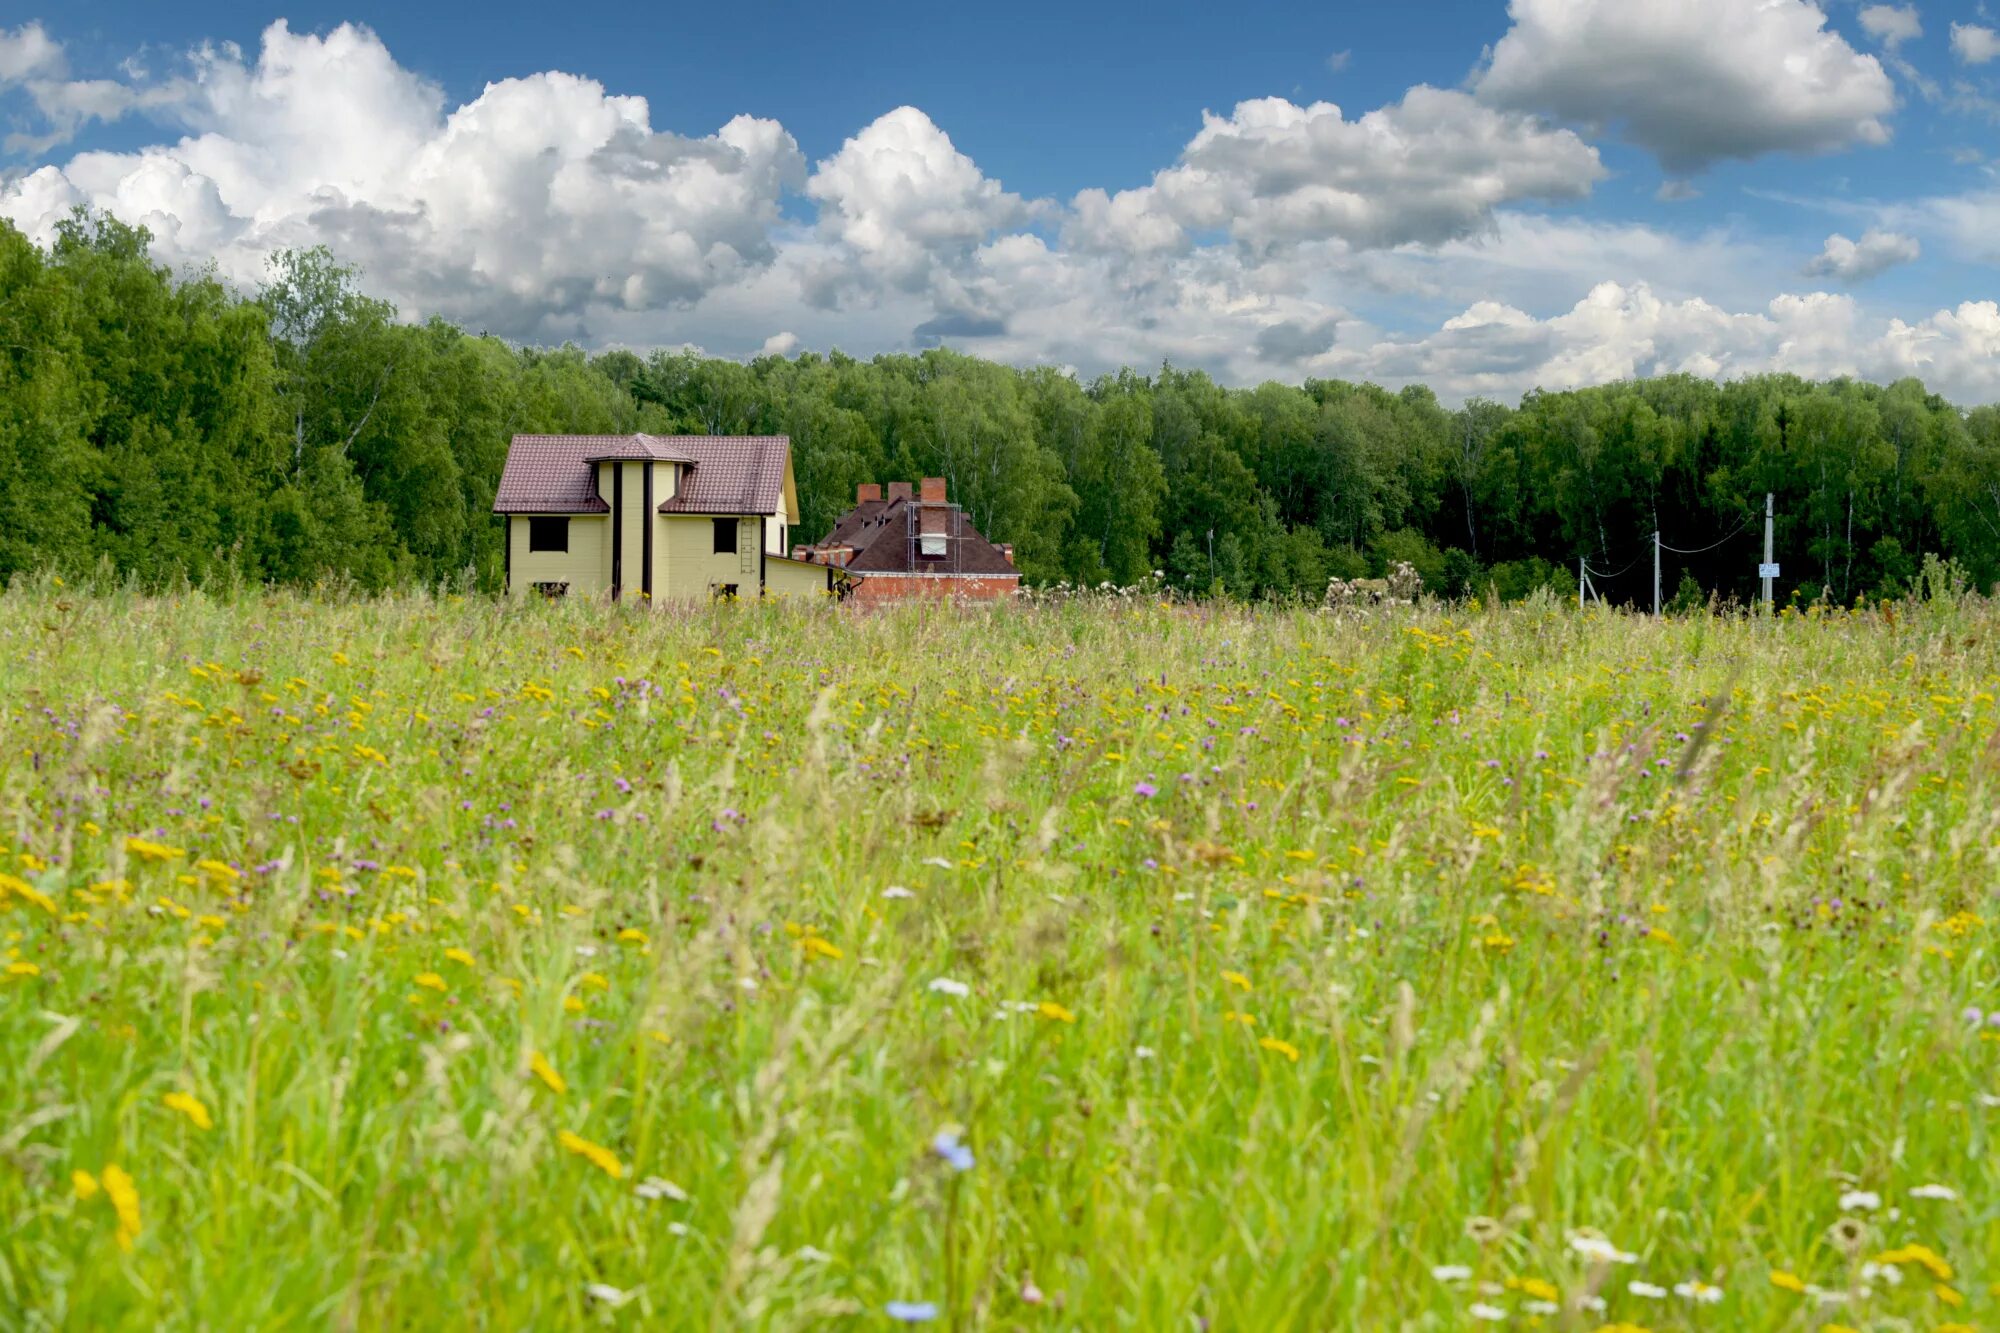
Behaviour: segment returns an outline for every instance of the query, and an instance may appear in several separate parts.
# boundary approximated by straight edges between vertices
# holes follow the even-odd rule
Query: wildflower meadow
[[[44,578],[0,596],[0,1326],[8,1329],[743,1328],[1955,1330],[2000,1327],[2000,982],[1994,952],[2000,861],[2000,606],[1973,596],[1799,614],[1651,618],[1536,599],[1320,611],[1088,598],[982,609],[732,605],[680,610],[423,595],[90,592]]]

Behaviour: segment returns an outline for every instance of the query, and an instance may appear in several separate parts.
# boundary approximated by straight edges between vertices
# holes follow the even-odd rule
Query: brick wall
[[[1018,577],[1005,575],[950,577],[872,573],[865,576],[849,600],[865,604],[873,604],[916,598],[955,598],[967,600],[992,600],[1010,598],[1018,591]]]

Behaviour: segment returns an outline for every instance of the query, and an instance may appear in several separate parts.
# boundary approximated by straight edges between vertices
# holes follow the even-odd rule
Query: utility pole
[[[1774,494],[1767,492],[1764,534],[1764,556],[1760,572],[1762,579],[1762,593],[1767,612],[1771,611],[1773,600],[1773,582],[1777,569],[1774,559],[1773,534]]]
[[[1653,572],[1653,613],[1656,617],[1660,614],[1661,602],[1661,549],[1660,534],[1657,528],[1653,536],[1654,553]]]
[[[1585,593],[1586,581],[1585,562],[1584,558],[1579,557],[1579,582],[1578,603],[1579,611],[1585,606]]]

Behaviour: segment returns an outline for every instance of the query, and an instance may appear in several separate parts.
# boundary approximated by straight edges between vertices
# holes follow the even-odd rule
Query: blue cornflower
[[[934,1138],[931,1145],[934,1152],[948,1163],[955,1171],[963,1172],[972,1168],[975,1163],[974,1154],[963,1143],[955,1133],[949,1130],[940,1130]]]

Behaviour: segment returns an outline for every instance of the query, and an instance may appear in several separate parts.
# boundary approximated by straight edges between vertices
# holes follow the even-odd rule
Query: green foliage
[[[1707,604],[1707,595],[1691,573],[1683,572],[1679,584],[1663,609],[1668,615],[1686,615],[1701,611]]]
[[[941,474],[983,532],[1009,543],[1029,580],[1132,585],[1159,569],[1181,589],[1258,599],[1318,598],[1329,578],[1375,575],[1406,559],[1442,594],[1572,592],[1579,559],[1611,603],[1650,601],[1650,532],[1697,554],[1672,554],[1662,575],[1747,602],[1756,596],[1764,493],[1777,496],[1776,551],[1788,574],[1779,596],[1844,603],[1912,588],[1924,550],[1957,560],[1971,588],[2000,582],[2000,408],[1962,412],[1909,379],[1886,387],[1767,374],[1724,385],[1687,375],[1445,409],[1428,390],[1323,381],[1228,390],[1197,370],[1124,371],[1087,384],[1048,366],[1019,371],[940,348],[917,355],[760,357],[747,365],[691,352],[517,348],[442,323],[406,324],[326,249],[283,253],[254,299],[151,263],[145,231],[79,213],[45,254],[0,222],[0,579],[37,568],[85,569],[102,560],[146,583],[224,576],[303,584],[338,575],[372,590],[410,582],[498,585],[502,530],[489,511],[510,436],[518,432],[767,432],[791,437],[800,503],[795,540],[819,538],[851,504],[856,484]]]

